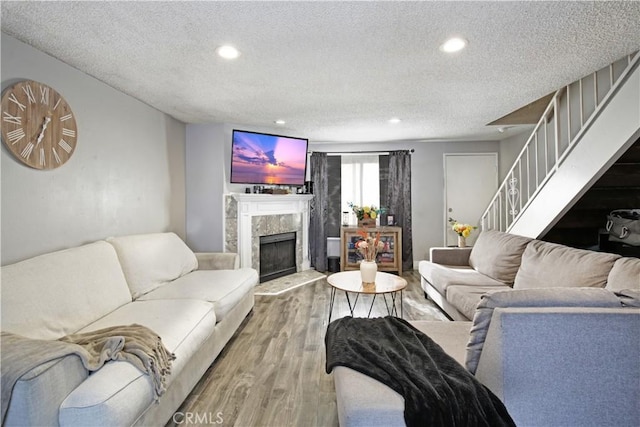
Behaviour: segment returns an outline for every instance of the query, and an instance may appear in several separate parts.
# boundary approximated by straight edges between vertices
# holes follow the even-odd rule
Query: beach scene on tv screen
[[[232,163],[232,172],[231,181],[237,183],[259,183],[279,185],[300,185],[304,184],[307,141],[301,139],[259,134],[234,132]]]

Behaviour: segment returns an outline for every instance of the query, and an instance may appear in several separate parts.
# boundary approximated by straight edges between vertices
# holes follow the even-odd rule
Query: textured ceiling
[[[487,124],[640,48],[640,2],[76,2],[2,2],[1,30],[186,123],[223,122],[273,128],[289,135],[307,137],[313,141],[488,140],[508,137]],[[461,35],[470,41],[466,50],[450,56],[439,51],[438,46],[451,35]],[[243,54],[235,62],[217,58],[214,49],[225,42],[235,45]],[[402,121],[394,126],[386,120],[398,116]],[[287,120],[280,129],[272,123],[277,119]]]

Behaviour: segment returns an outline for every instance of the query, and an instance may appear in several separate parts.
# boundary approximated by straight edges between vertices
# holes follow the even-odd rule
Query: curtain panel
[[[407,150],[389,151],[389,160],[387,205],[389,212],[395,215],[395,220],[402,229],[402,265],[403,271],[413,270],[412,233],[411,200],[411,152]]]
[[[327,271],[327,242],[328,232],[326,224],[326,220],[328,212],[329,192],[328,194],[327,154],[320,152],[313,152],[310,157],[310,178],[313,183],[313,190],[314,196],[310,204],[309,248],[310,260],[311,264],[317,271],[322,272]]]

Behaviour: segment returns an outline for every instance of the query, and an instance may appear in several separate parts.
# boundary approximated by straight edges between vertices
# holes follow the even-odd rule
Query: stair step
[[[628,187],[626,188],[616,187],[614,188],[593,188],[588,191],[583,196],[574,206],[573,209],[581,210],[600,209],[610,210],[617,209],[630,209],[640,207],[640,187]]]
[[[592,188],[613,187],[636,187],[640,188],[640,163],[616,163],[610,167],[608,171],[594,184]]]
[[[563,217],[554,227],[554,229],[589,228],[603,228],[606,224],[607,216],[611,211],[608,209],[603,209],[577,210],[573,209],[563,216]]]

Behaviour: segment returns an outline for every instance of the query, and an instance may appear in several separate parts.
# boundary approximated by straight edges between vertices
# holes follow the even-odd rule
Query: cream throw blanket
[[[2,418],[4,420],[14,386],[21,376],[43,363],[73,354],[79,356],[87,371],[96,371],[108,361],[126,361],[132,364],[142,372],[149,375],[153,384],[155,401],[166,391],[166,376],[171,373],[171,363],[176,357],[165,348],[159,336],[148,328],[141,325],[134,324],[127,326],[116,326],[90,332],[68,335],[57,341],[31,339],[2,331],[1,342]]]

